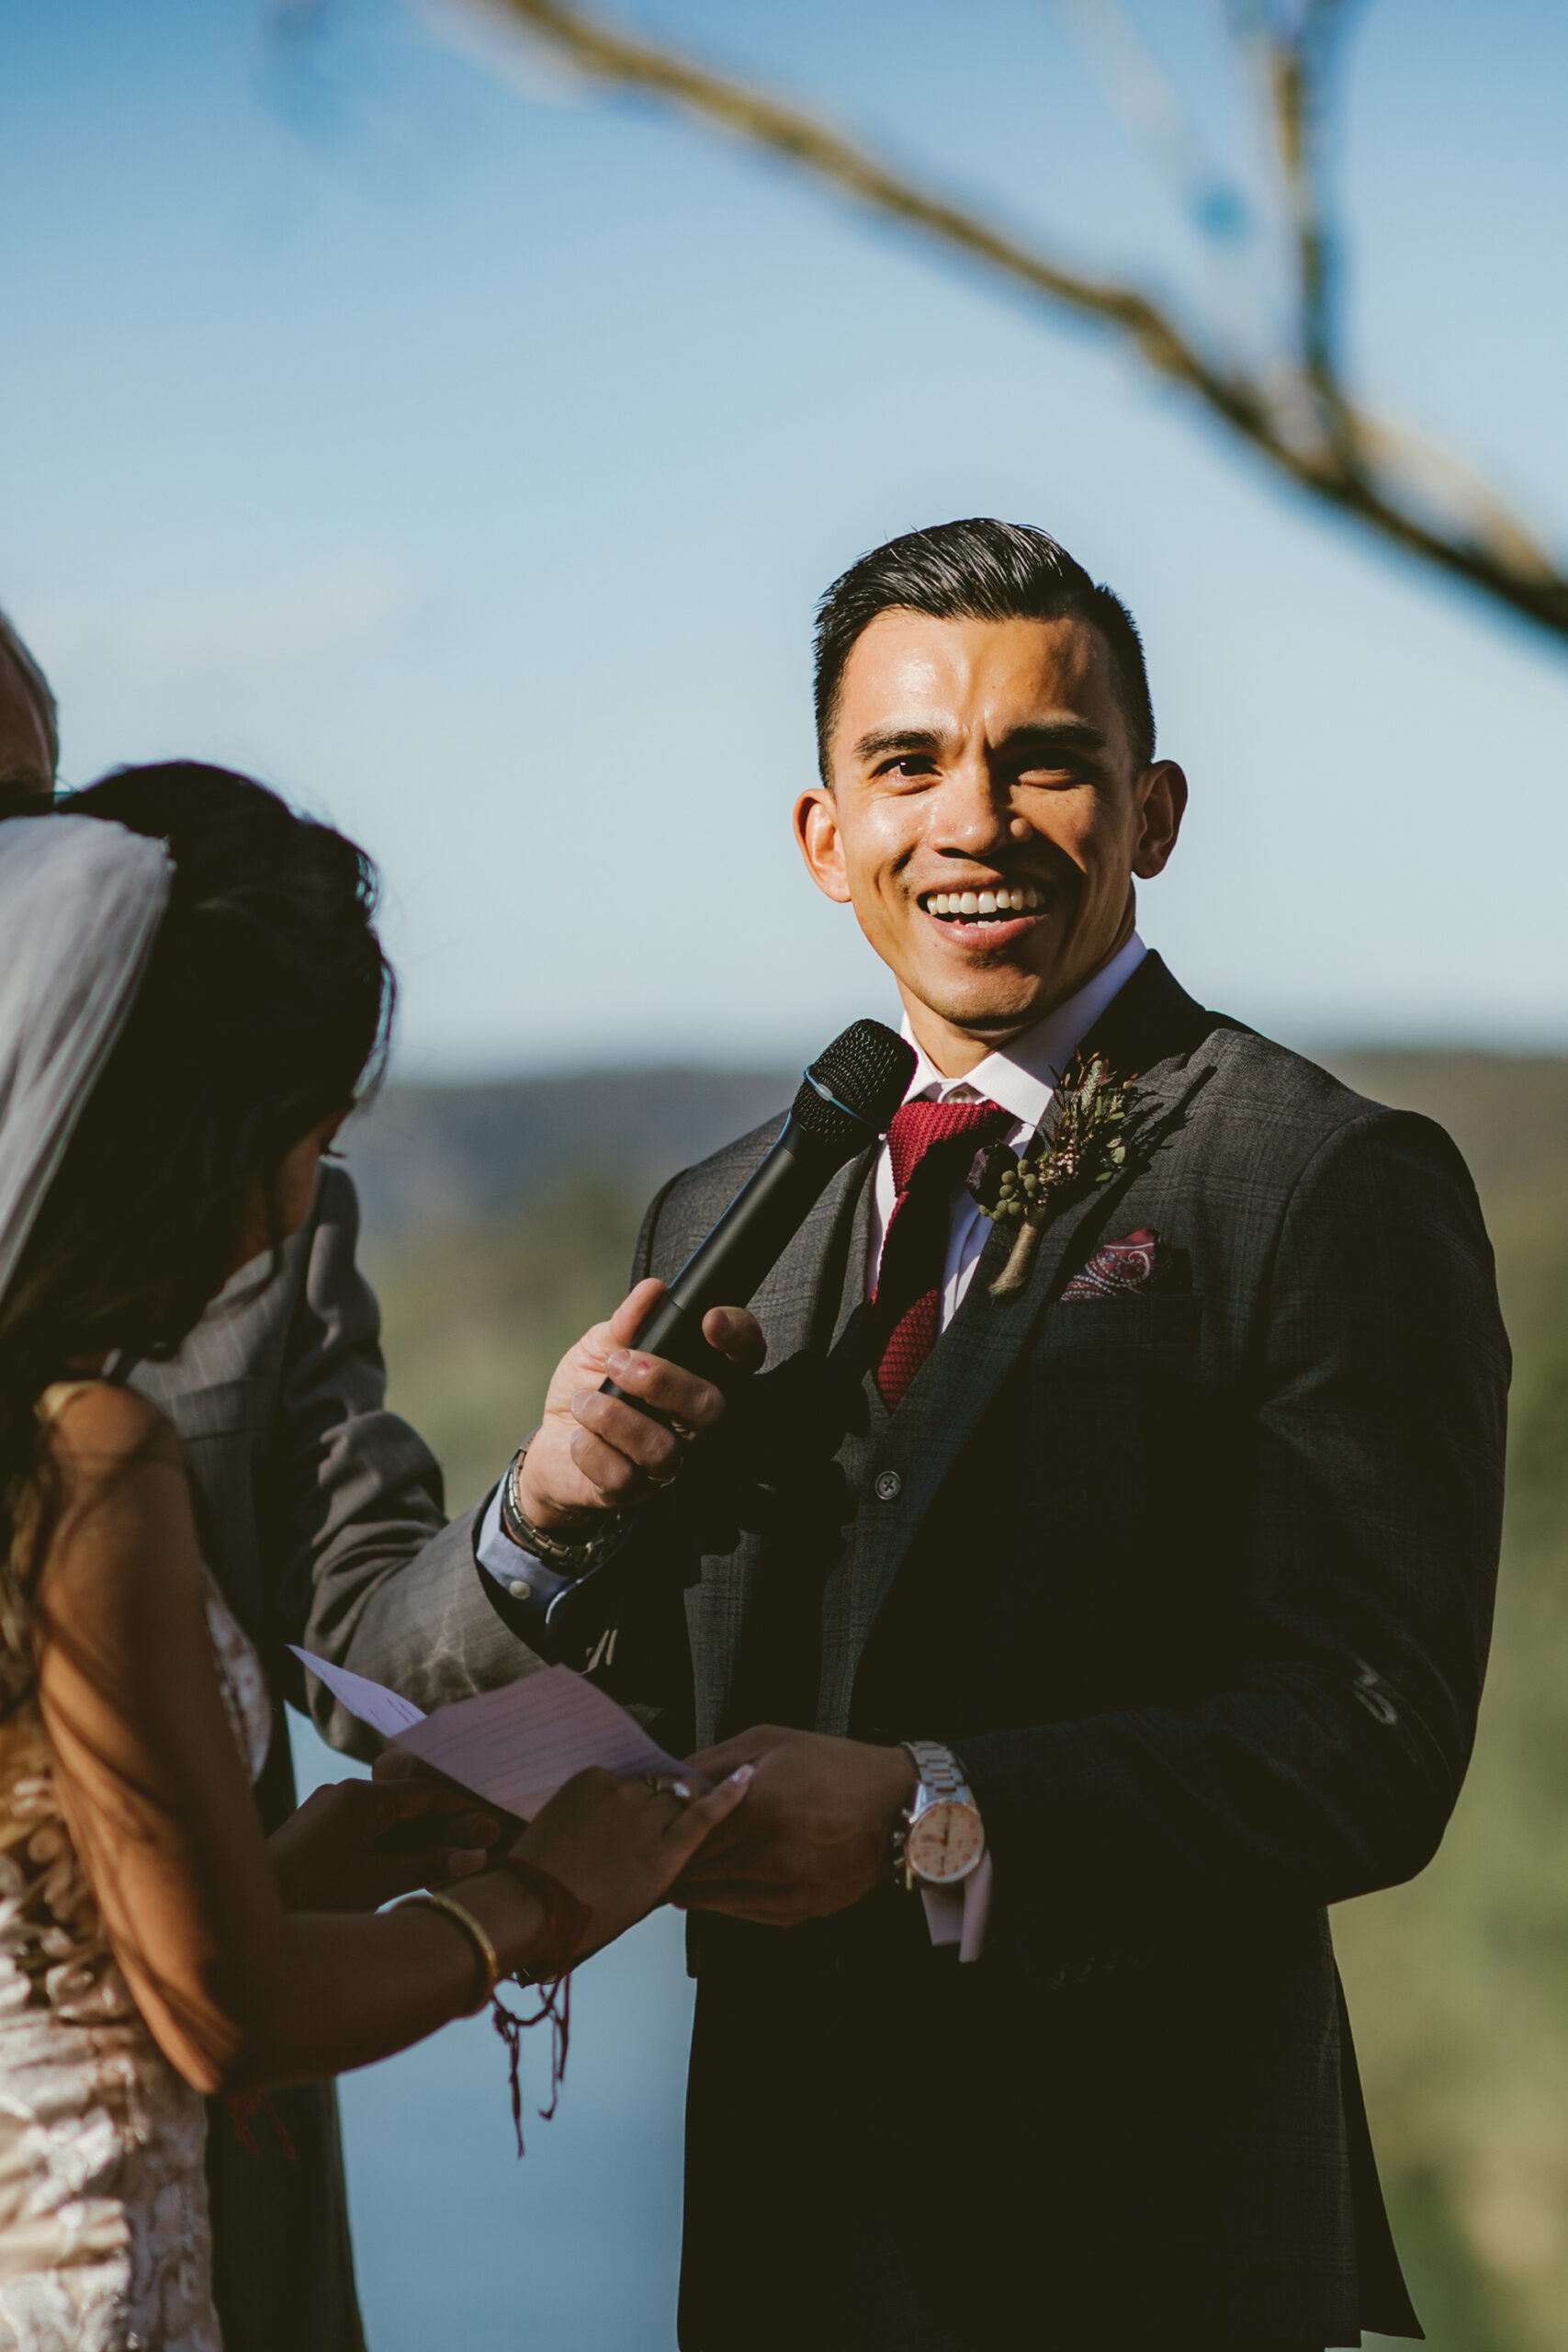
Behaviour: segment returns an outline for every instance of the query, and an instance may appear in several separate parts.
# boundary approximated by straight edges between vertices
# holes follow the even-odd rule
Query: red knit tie
[[[897,1199],[887,1227],[874,1303],[882,1342],[876,1374],[879,1390],[890,1409],[897,1408],[937,1341],[952,1202],[978,1147],[1003,1135],[1015,1124],[1011,1114],[987,1099],[939,1102],[924,1099],[903,1103],[894,1119],[887,1137]]]

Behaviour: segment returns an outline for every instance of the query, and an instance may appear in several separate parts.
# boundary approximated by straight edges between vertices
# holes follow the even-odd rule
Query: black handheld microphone
[[[702,1337],[702,1319],[714,1306],[746,1306],[840,1170],[883,1136],[902,1101],[917,1063],[911,1046],[875,1020],[861,1020],[846,1030],[807,1068],[784,1130],[639,1330],[635,1345],[642,1351],[721,1380],[728,1367]],[[609,1570],[618,1553],[575,1579],[540,1561],[510,1589],[525,1638],[547,1657],[570,1663],[588,1654],[610,1598]],[[605,1381],[601,1393],[624,1397],[614,1381]],[[624,1398],[643,1410],[641,1399]]]
[[[816,1204],[834,1173],[883,1136],[903,1099],[917,1063],[914,1050],[897,1035],[876,1021],[862,1020],[844,1031],[806,1071],[785,1125],[761,1163],[680,1272],[637,1336],[636,1348],[693,1370],[725,1370],[702,1336],[703,1317],[716,1305],[746,1306]],[[624,1392],[606,1380],[601,1392],[622,1398]]]

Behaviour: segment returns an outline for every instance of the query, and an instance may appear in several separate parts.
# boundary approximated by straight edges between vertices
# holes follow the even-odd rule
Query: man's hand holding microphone
[[[678,1476],[682,1444],[714,1426],[724,1410],[725,1397],[712,1380],[636,1348],[635,1340],[666,1294],[665,1284],[649,1279],[637,1284],[608,1321],[592,1327],[562,1359],[551,1381],[539,1430],[530,1442],[517,1475],[518,1499],[528,1520],[544,1532],[564,1537],[592,1534],[592,1514],[626,1510]],[[765,1342],[756,1318],[744,1309],[714,1307],[703,1317],[703,1339],[741,1376],[757,1371],[765,1356]],[[623,1396],[604,1394],[604,1381],[612,1380]],[[652,1408],[664,1419],[655,1419],[629,1398]]]

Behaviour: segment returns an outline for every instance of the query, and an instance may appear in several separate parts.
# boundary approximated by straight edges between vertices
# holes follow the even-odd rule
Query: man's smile
[[[952,944],[994,949],[1008,946],[1024,939],[1054,905],[1058,894],[1047,886],[995,879],[972,882],[967,887],[921,890],[917,903]]]

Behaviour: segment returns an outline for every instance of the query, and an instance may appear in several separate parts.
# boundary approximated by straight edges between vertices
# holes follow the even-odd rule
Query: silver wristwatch
[[[956,1758],[944,1745],[927,1741],[901,1742],[914,1761],[919,1780],[917,1791],[894,1836],[893,1865],[896,1881],[908,1890],[919,1883],[934,1886],[953,1885],[967,1877],[979,1863],[986,1848],[985,1831],[980,1813]]]

